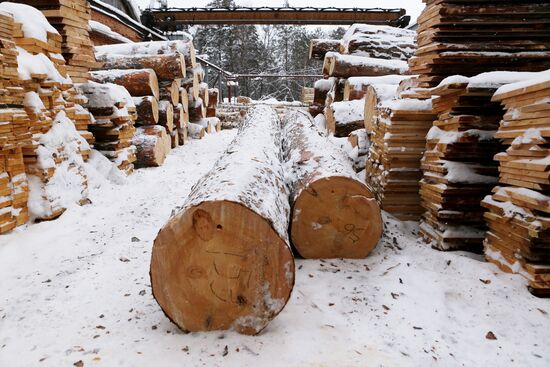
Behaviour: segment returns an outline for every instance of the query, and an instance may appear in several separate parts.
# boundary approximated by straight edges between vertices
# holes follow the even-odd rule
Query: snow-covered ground
[[[152,297],[148,273],[152,241],[175,207],[182,204],[193,183],[210,168],[234,135],[234,131],[224,131],[172,151],[163,167],[138,171],[122,186],[106,183],[90,192],[91,205],[72,208],[56,221],[32,225],[0,238],[0,366],[222,366],[496,366],[550,366],[550,301],[531,297],[520,277],[500,273],[497,268],[465,253],[444,253],[433,250],[419,240],[416,225],[385,218],[385,235],[375,252],[365,260],[297,261],[296,284],[289,305],[258,337],[243,336],[230,332],[184,334],[171,324]],[[486,338],[491,331],[497,339]]]

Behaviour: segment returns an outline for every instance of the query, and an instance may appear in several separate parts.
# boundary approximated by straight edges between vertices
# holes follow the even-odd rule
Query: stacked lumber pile
[[[420,75],[420,87],[435,87],[445,78],[452,75],[474,76],[483,72],[504,70],[519,71],[542,71],[550,68],[550,51],[548,47],[550,40],[550,34],[546,20],[550,11],[550,3],[533,0],[520,2],[508,0],[477,1],[451,0],[424,0],[427,6],[418,19],[419,26],[417,39],[418,47],[415,55],[409,62],[412,72]]]
[[[365,95],[365,128],[371,142],[368,158],[365,164],[367,184],[371,187],[379,203],[384,210],[403,220],[418,220],[423,211],[420,205],[419,184],[422,174],[420,167],[420,161],[425,149],[426,134],[432,125],[435,115],[432,110],[432,102],[419,93],[406,95],[398,93],[399,84],[385,84],[392,80],[380,79],[380,83],[372,79]]]
[[[82,93],[86,98],[86,102],[84,106],[93,114],[94,118],[93,124],[89,125],[89,130],[93,133],[95,140],[94,148],[96,149],[109,159],[121,170],[129,174],[133,173],[134,166],[133,164],[136,159],[136,148],[132,141],[135,131],[136,107],[132,98],[124,87],[111,83],[101,84],[94,82],[88,82],[79,86]]]
[[[503,113],[501,106],[490,99],[499,86],[517,77],[518,73],[489,72],[472,78],[460,77],[449,77],[430,92],[435,96],[433,101],[434,111],[439,115],[427,136],[426,151],[422,160],[423,177],[421,184],[422,205],[426,211],[421,222],[421,234],[432,242],[433,247],[442,250],[467,250],[479,252],[485,235],[486,225],[483,216],[484,210],[480,204],[481,200],[489,193],[497,180],[497,165],[493,158],[500,149],[500,141],[494,137]]]
[[[18,3],[24,3],[32,6],[42,11],[49,22],[58,31],[61,36],[61,52],[59,53],[66,61],[66,71],[74,83],[85,83],[88,79],[88,71],[97,65],[93,49],[93,44],[89,35],[89,22],[91,19],[91,10],[89,2],[85,0],[23,0]],[[32,24],[32,20],[28,19],[25,21]]]
[[[493,194],[485,197],[482,204],[488,211],[485,216],[489,229],[484,243],[486,260],[496,264],[504,271],[522,274],[529,281],[529,291],[538,296],[550,297],[550,142],[550,72],[545,72],[530,80],[507,85],[499,89],[493,97],[493,101],[502,103],[506,111],[495,136],[502,140],[507,149],[496,155],[499,165],[499,185],[493,189]]]
[[[57,30],[50,25],[42,13],[36,9],[26,5],[13,3],[1,3],[0,10],[7,12],[13,16],[13,26],[4,28],[3,37],[8,37],[11,31],[11,40],[4,38],[2,52],[8,56],[8,63],[5,68],[7,79],[7,102],[13,107],[11,111],[3,111],[4,121],[11,121],[16,143],[22,147],[23,166],[16,164],[19,168],[24,167],[30,186],[29,213],[32,218],[44,220],[56,218],[72,203],[85,203],[87,199],[87,178],[83,168],[83,162],[89,157],[90,146],[84,138],[92,140],[91,135],[83,130],[80,135],[75,128],[84,130],[91,117],[79,104],[82,99],[69,77],[62,54],[62,39]],[[9,47],[10,42],[18,47]],[[24,208],[20,208],[22,213],[26,213]],[[14,65],[12,57],[17,59]],[[15,77],[19,80],[14,84]]]

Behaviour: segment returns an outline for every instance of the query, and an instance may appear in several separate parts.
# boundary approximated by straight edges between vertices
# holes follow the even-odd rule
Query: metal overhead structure
[[[405,27],[411,22],[404,9],[362,8],[337,8],[333,7],[327,8],[303,7],[242,7],[220,8],[195,8],[154,8],[143,11],[141,18],[143,24],[149,27],[153,27],[163,31],[178,31],[189,25],[210,24],[231,24],[235,25],[276,24],[321,25],[350,25],[356,23],[363,23],[377,25],[385,25],[399,27]]]

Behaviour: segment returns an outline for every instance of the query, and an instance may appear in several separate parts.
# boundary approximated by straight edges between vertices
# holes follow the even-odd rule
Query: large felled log
[[[170,101],[173,105],[177,105],[180,101],[179,88],[180,90],[181,79],[177,78],[171,81],[162,81],[159,83],[160,99]]]
[[[193,139],[202,139],[206,134],[206,129],[202,125],[195,123],[191,122],[187,124],[187,129],[188,137],[192,138]]]
[[[288,225],[289,209],[287,188],[283,180],[284,174],[281,161],[280,122],[274,109],[263,106],[250,113],[233,142],[211,170],[195,184],[181,211],[170,219],[160,231],[153,245],[151,267],[152,293],[167,316],[182,329],[190,331],[203,331],[232,329],[244,334],[258,334],[282,310],[290,295],[294,282],[294,261],[288,242]]]
[[[328,52],[339,52],[341,44],[341,40],[323,39],[312,39],[310,42],[309,55],[309,59],[315,59],[322,60]]]
[[[358,179],[348,156],[331,143],[328,139],[320,134],[310,117],[301,112],[293,112],[285,116],[283,147],[284,157],[291,169],[289,184],[291,191],[292,213],[290,230],[292,243],[304,258],[364,258],[374,249],[382,234],[382,222],[380,208],[367,186]]]
[[[137,168],[146,167],[157,167],[162,165],[171,148],[171,144],[170,137],[162,126],[154,125],[150,126],[145,126],[137,128],[132,141],[136,148],[136,156],[137,160],[133,163]]]
[[[356,100],[352,101],[347,101],[335,102],[325,108],[325,113],[327,129],[337,137],[347,137],[352,132],[359,129],[364,128],[364,106],[365,102],[362,100]]]
[[[403,80],[410,79],[412,76],[396,75],[387,75],[385,76],[363,77],[353,77],[346,80],[344,88],[344,101],[349,101],[362,99],[365,95],[369,85],[386,84],[400,84]]]
[[[183,56],[179,54],[163,55],[155,55],[151,56],[145,55],[127,55],[105,54],[97,58],[99,62],[103,63],[102,69],[153,69],[157,75],[158,80],[166,80],[170,81],[176,78],[185,78],[186,74],[185,63]]]
[[[99,83],[113,83],[125,87],[132,96],[147,96],[151,95],[158,99],[159,97],[159,87],[156,73],[151,69],[131,69],[127,70],[102,70],[90,72],[91,79]]]
[[[142,125],[153,125],[158,123],[159,117],[158,101],[152,96],[146,96],[142,97],[134,97],[133,101],[136,107],[137,117],[136,123]]]
[[[170,134],[174,129],[174,108],[171,102],[167,101],[159,101],[158,104],[158,109],[159,115],[158,124],[166,128],[167,133]]]
[[[133,55],[168,55],[181,54],[184,58],[186,65],[191,68],[196,66],[195,50],[191,38],[186,38],[188,39],[180,40],[145,42],[128,43],[100,46],[95,47],[96,57],[100,58],[106,55],[110,55],[114,54],[130,56]]]
[[[345,78],[360,76],[378,76],[396,74],[404,75],[409,73],[408,65],[406,61],[398,60],[389,60],[355,56],[347,55],[343,55],[336,53],[332,53],[332,60],[330,63],[329,71],[328,75],[336,77]]]
[[[199,121],[204,118],[206,117],[206,109],[204,104],[201,98],[200,97],[196,99],[190,99],[189,102],[189,109],[188,107],[189,115],[189,121],[194,122]]]

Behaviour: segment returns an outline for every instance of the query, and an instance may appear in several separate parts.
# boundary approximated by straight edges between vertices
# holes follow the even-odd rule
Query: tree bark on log
[[[173,117],[175,128],[179,129],[184,128],[187,122],[189,122],[188,119],[188,114],[186,117],[186,113],[183,108],[183,106],[181,103],[173,107],[174,111],[174,119]]]
[[[153,69],[155,72],[159,81],[171,81],[176,78],[185,78],[186,74],[185,63],[183,56],[179,54],[167,55],[156,55],[152,56],[140,55],[127,55],[105,54],[98,58],[98,61],[103,63],[103,66],[99,69]]]
[[[294,283],[294,261],[288,241],[288,218],[289,214],[288,191],[283,179],[284,174],[281,161],[280,141],[281,127],[276,112],[268,107],[258,107],[241,126],[239,133],[212,169],[195,184],[181,211],[170,219],[160,231],[153,245],[150,275],[153,295],[167,316],[183,330],[192,331],[235,330],[240,333],[253,335],[259,333],[282,310],[290,296]]]
[[[363,99],[370,85],[389,84],[393,84],[400,85],[400,83],[406,80],[411,79],[411,77],[406,75],[388,75],[384,76],[364,77],[352,77],[346,80],[344,88],[344,101],[349,101]]]
[[[407,62],[399,60],[390,60],[378,59],[355,56],[336,54],[332,54],[332,60],[330,63],[329,71],[328,75],[334,77],[345,78],[361,76],[379,76],[395,74],[405,75],[409,73]]]
[[[156,125],[138,127],[132,141],[136,148],[136,157],[137,159],[134,164],[136,168],[145,167],[157,167],[162,165],[167,155],[170,151],[170,138],[163,127]]]
[[[285,115],[283,150],[286,163],[291,172],[288,182],[291,192],[292,211],[290,232],[293,245],[304,258],[364,258],[374,249],[382,234],[382,222],[380,209],[368,187],[357,178],[350,159],[346,154],[335,146],[318,131],[313,121],[304,112],[293,112]]]
[[[339,52],[341,44],[341,40],[323,39],[312,39],[310,42],[309,55],[309,59],[315,59],[322,60],[328,52]]]
[[[174,129],[174,107],[170,101],[158,101],[158,107],[159,115],[158,124],[164,127],[169,135]]]
[[[135,97],[142,96],[147,96],[151,95],[158,99],[159,97],[159,85],[156,74],[153,69],[131,69],[127,70],[102,70],[90,72],[92,80],[102,84],[107,83],[113,83],[125,87],[131,95]]]
[[[146,96],[142,97],[134,97],[133,100],[135,105],[138,118],[136,122],[138,124],[147,126],[148,125],[154,125],[158,123],[159,117],[158,101],[152,96]]]
[[[195,68],[195,69],[187,71],[186,76],[181,82],[181,86],[186,90],[190,98],[195,98],[195,99],[199,97],[199,93],[200,77],[199,78],[200,71]]]

